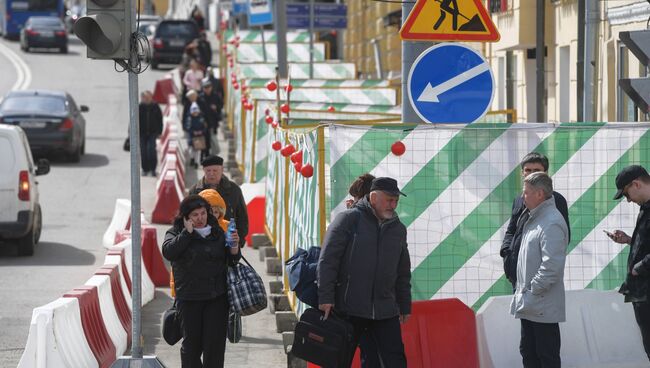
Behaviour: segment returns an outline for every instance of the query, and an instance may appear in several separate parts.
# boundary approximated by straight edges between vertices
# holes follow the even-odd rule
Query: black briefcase
[[[350,363],[354,349],[352,345],[353,335],[353,326],[347,321],[331,313],[327,320],[323,320],[323,312],[314,308],[308,308],[302,315],[295,328],[294,337],[291,353],[297,357],[325,368],[335,368],[348,367]]]

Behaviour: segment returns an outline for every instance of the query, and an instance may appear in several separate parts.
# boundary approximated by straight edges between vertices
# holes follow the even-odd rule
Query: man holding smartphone
[[[642,166],[634,165],[625,168],[616,176],[616,183],[617,191],[614,197],[615,201],[625,196],[628,202],[633,202],[639,205],[640,209],[635,228],[631,237],[621,230],[616,230],[612,233],[605,231],[610,238],[618,244],[630,244],[630,252],[628,258],[626,281],[620,287],[619,292],[625,295],[625,302],[632,302],[636,320],[640,328],[645,352],[650,360],[650,301],[648,295],[650,291],[650,175]]]

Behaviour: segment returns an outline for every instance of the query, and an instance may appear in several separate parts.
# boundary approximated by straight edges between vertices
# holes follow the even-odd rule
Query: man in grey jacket
[[[325,236],[318,266],[318,286],[319,308],[328,317],[332,310],[348,319],[354,327],[353,348],[358,345],[359,337],[364,334],[375,342],[383,367],[406,368],[406,361],[399,322],[405,322],[411,312],[410,260],[406,240],[406,228],[400,221],[395,212],[401,193],[394,178],[374,178],[369,194],[357,202],[354,207],[339,214],[330,225]],[[362,366],[366,367],[362,351]]]
[[[568,230],[565,219],[556,207],[553,195],[552,179],[544,172],[529,174],[524,180],[523,198],[530,215],[524,226],[520,250],[518,255],[516,289],[511,305],[511,314],[521,320],[521,334],[520,349],[524,367],[561,368],[560,349],[561,342],[558,322],[565,322],[565,292],[563,279],[568,239]]]

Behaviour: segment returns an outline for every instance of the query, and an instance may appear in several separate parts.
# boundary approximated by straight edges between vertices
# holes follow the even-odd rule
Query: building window
[[[620,86],[617,89],[617,120],[621,122],[633,122],[638,121],[639,116],[638,114],[638,110],[633,102]],[[620,42],[618,50],[618,61],[617,80],[629,77],[629,61],[628,48]]]
[[[489,9],[491,13],[495,13],[502,12],[506,11],[508,9],[507,4],[507,0],[489,0]]]

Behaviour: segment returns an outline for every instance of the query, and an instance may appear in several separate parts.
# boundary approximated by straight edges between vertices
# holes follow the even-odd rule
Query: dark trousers
[[[156,143],[156,135],[150,135],[148,136],[140,136],[140,144],[142,171],[147,172],[155,172],[157,164]]]
[[[391,368],[405,368],[407,367],[399,320],[399,316],[383,320],[373,320],[355,317],[349,317],[349,321],[354,326],[353,344],[353,348],[356,348],[362,336],[364,342],[361,347],[362,351],[362,366],[365,368],[378,368],[382,367]]]
[[[633,307],[636,320],[641,332],[644,349],[650,361],[650,302],[633,302]]]
[[[224,357],[226,341],[228,306],[227,296],[223,295],[214,299],[202,301],[196,301],[178,300],[177,306],[181,319],[181,327],[183,335],[183,339],[180,353],[183,368],[224,368]],[[201,360],[201,354],[203,358],[203,364]]]
[[[530,321],[525,319],[521,319],[521,333],[520,350],[523,360],[523,366],[526,368],[561,368],[560,350],[561,342],[559,327],[559,323],[541,323]]]

